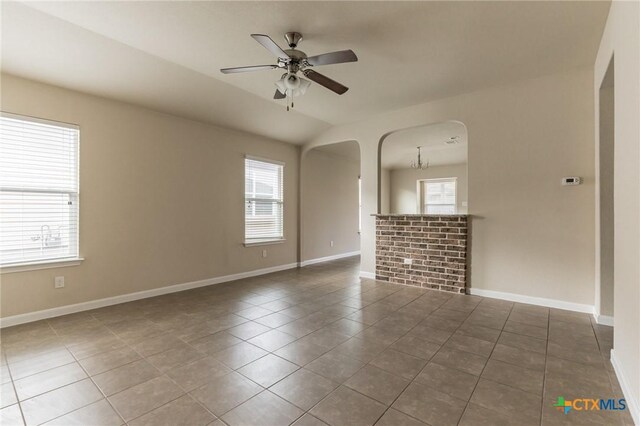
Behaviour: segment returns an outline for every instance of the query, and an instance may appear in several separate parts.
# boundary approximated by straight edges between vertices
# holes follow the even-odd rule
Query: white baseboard
[[[376,277],[375,273],[364,271],[361,270],[359,274],[359,275],[361,278],[374,279],[375,281]]]
[[[614,326],[614,317],[612,316],[602,315],[598,313],[594,310],[593,315],[595,320],[597,324],[609,326]]]
[[[492,298],[535,305],[579,312],[593,314],[595,308],[591,305],[581,304],[552,299],[522,295],[513,293],[509,293],[482,289],[470,288],[470,294],[479,296]]]
[[[629,411],[633,420],[636,425],[640,425],[640,409],[637,397],[633,392],[626,378],[619,360],[618,361],[617,354],[613,348],[610,355],[611,362],[621,388]]]
[[[173,285],[121,295],[85,302],[48,309],[29,313],[11,316],[0,319],[0,328],[8,327],[40,320],[118,304],[162,295],[232,281],[290,269],[297,268],[299,263],[291,263],[282,265],[250,271],[185,283]]]
[[[300,262],[300,266],[302,267],[310,265],[339,259],[356,256],[360,255],[360,251],[355,251],[339,254],[318,258],[307,260]]]

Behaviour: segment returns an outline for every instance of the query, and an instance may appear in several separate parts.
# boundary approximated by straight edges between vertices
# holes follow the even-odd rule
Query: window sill
[[[45,261],[32,262],[18,263],[0,267],[0,274],[2,274],[31,271],[45,269],[77,266],[81,264],[84,258],[68,258],[66,259],[57,259]]]
[[[258,246],[265,245],[280,244],[286,242],[286,239],[270,239],[266,240],[246,241],[243,243],[245,247]]]

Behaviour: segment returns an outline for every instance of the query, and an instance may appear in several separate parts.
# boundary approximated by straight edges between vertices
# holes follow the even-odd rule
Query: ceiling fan
[[[307,80],[298,76],[298,71],[310,80],[340,95],[344,94],[349,88],[309,68],[324,65],[351,62],[359,60],[352,50],[337,51],[309,57],[303,52],[295,49],[302,39],[302,34],[295,32],[287,32],[284,37],[290,49],[284,50],[267,35],[259,34],[250,34],[254,39],[278,58],[277,64],[224,68],[219,71],[226,74],[275,69],[281,69],[286,71],[275,84],[277,88],[273,99],[291,99],[296,96],[300,96],[304,94],[311,83]],[[289,104],[286,109],[289,110]]]

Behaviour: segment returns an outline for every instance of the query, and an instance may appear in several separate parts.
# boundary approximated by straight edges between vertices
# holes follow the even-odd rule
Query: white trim
[[[302,267],[314,264],[330,261],[336,260],[344,258],[356,256],[360,255],[360,251],[355,251],[334,255],[302,261],[300,262],[300,266]]]
[[[19,120],[32,122],[51,126],[68,128],[74,130],[79,130],[80,126],[77,124],[70,123],[48,119],[13,113],[4,111],[0,111],[0,117],[4,117],[15,120]]]
[[[614,317],[612,316],[602,315],[596,312],[594,308],[593,316],[597,324],[609,326],[614,326]]]
[[[8,327],[40,320],[99,308],[108,306],[187,290],[261,275],[299,267],[297,263],[288,264],[271,267],[245,272],[174,285],[157,288],[100,299],[18,315],[11,316],[0,319],[0,328]]]
[[[595,308],[591,305],[568,302],[555,299],[550,299],[503,292],[481,289],[470,288],[470,294],[486,297],[511,301],[561,309],[585,313],[593,314]]]
[[[640,425],[640,408],[638,405],[638,400],[636,395],[634,395],[632,389],[627,380],[619,360],[614,349],[612,349],[610,355],[610,360],[622,391],[629,411],[633,420],[636,425]]]
[[[375,273],[364,271],[361,270],[359,274],[360,278],[372,279],[375,280],[376,278]]]
[[[31,271],[44,269],[59,268],[64,267],[77,266],[81,264],[84,258],[68,258],[64,259],[58,259],[12,264],[0,267],[0,274],[6,274],[11,273]]]
[[[258,246],[267,245],[280,244],[286,242],[286,239],[282,238],[273,238],[275,239],[270,239],[251,241],[246,241],[242,244],[246,247]]]
[[[263,157],[255,156],[249,154],[245,154],[244,158],[247,159],[256,161],[269,163],[282,166],[284,167],[285,166],[285,162],[277,160],[275,160]]]

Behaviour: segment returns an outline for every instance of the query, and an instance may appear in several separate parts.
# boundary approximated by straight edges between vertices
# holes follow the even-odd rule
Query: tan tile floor
[[[0,421],[2,425],[42,424],[69,425],[338,425],[560,425],[567,424],[632,425],[627,412],[574,412],[564,415],[552,407],[557,397],[620,398],[621,392],[607,357],[612,343],[612,328],[595,325],[589,315],[472,296],[457,295],[358,279],[358,259],[347,259],[90,311],[2,330],[2,351],[0,374],[2,381]]]

